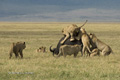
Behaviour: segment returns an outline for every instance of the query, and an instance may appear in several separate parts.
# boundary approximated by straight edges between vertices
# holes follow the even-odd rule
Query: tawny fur
[[[72,55],[73,53],[74,57],[76,57],[78,53],[81,49],[81,45],[64,45],[60,47],[60,51],[58,55],[59,58],[62,54],[65,58],[67,55]]]
[[[81,39],[83,44],[82,55],[85,55],[85,52],[89,52],[86,54],[90,56],[91,52],[92,53],[90,49],[90,44],[91,46],[90,41],[90,40],[89,36],[85,30],[86,29],[81,28],[80,31],[80,32],[76,38],[78,40],[80,40]]]
[[[91,33],[89,34],[91,39],[91,40],[93,44],[92,45],[97,47],[99,51],[103,52],[100,54],[104,56],[111,54],[109,53],[113,53],[112,49],[111,48],[111,47],[104,43],[95,36],[96,35]]]
[[[66,27],[62,30],[62,34],[66,36],[64,39],[64,40],[61,41],[61,45],[62,44],[70,37],[71,37],[70,40],[71,41],[75,40],[74,39],[74,35],[73,37],[74,32],[77,32],[78,32],[76,28],[78,28],[78,26],[74,24],[71,25]],[[77,31],[75,31],[75,30],[76,30]]]
[[[86,21],[83,25],[79,27],[75,24],[73,24],[64,28],[63,28],[62,32],[63,36],[64,34],[65,36],[64,40],[61,41],[61,44],[65,44],[64,43],[70,36],[70,41],[74,41],[75,40],[75,36],[78,35],[79,32],[81,27],[82,27],[87,23],[87,19]]]

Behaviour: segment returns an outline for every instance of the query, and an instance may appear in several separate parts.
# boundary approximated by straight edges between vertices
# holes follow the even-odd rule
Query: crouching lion
[[[17,43],[12,43],[11,48],[9,54],[10,54],[10,57],[9,58],[11,59],[13,53],[15,54],[16,57],[17,58],[19,55],[20,54],[21,58],[23,58],[23,49],[25,49],[26,48],[26,45],[25,42],[17,42]],[[18,54],[18,53],[20,53]]]
[[[89,35],[91,39],[92,43],[92,46],[96,46],[98,49],[98,50],[102,52],[101,55],[105,56],[111,54],[109,53],[113,53],[112,49],[111,48],[111,47],[104,43],[95,36],[95,34],[91,33]]]
[[[69,55],[75,54],[74,55],[75,58],[80,50],[81,52],[81,45],[62,45],[60,48],[60,52],[59,52],[58,56],[59,58],[62,54],[65,58],[68,54]]]

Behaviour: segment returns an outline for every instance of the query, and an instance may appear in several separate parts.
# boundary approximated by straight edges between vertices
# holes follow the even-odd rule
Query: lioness
[[[67,56],[65,55],[70,55],[74,54],[74,57],[76,57],[78,53],[81,49],[81,45],[63,45],[60,47],[60,51],[58,55],[59,58],[62,54],[65,58]]]
[[[10,57],[9,56],[10,60],[12,56],[12,53],[14,53],[16,57],[16,58],[20,55],[18,54],[19,52],[22,59],[23,57],[23,49],[27,48],[26,47],[26,46],[25,42],[18,42],[16,43],[12,43],[11,47],[10,52],[9,51]]]
[[[85,51],[87,51],[87,56],[89,52],[89,57],[91,53],[92,53],[90,49],[90,44],[91,46],[90,41],[90,40],[89,36],[85,30],[86,29],[81,28],[80,30],[80,34],[79,32],[78,36],[76,36],[76,39],[79,40],[81,39],[83,44],[82,55],[82,56],[85,55]]]
[[[102,52],[101,55],[105,56],[111,54],[109,53],[113,53],[112,49],[111,49],[109,45],[108,47],[108,45],[104,43],[95,36],[95,34],[91,33],[89,35],[93,44],[92,45],[92,46],[96,46],[98,49],[98,50]]]
[[[73,24],[64,28],[63,27],[62,34],[66,36],[64,39],[64,40],[61,41],[61,45],[62,44],[70,37],[71,37],[70,40],[70,41],[74,41],[75,40],[74,35],[77,35],[79,32],[81,27],[82,27],[86,24],[87,20],[86,21],[82,26],[78,27],[77,25]]]
[[[62,34],[63,34],[67,37],[63,38],[65,39],[61,41],[61,45],[62,44],[71,36],[70,42],[71,41],[75,40],[74,39],[73,33],[78,26],[74,24],[71,25],[66,27],[62,30]],[[75,31],[78,32],[80,31]]]

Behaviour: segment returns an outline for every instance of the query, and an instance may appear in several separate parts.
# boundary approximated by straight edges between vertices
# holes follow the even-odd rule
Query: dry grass
[[[109,45],[110,45],[113,50],[115,54],[105,57],[95,57],[91,58],[87,57],[79,57],[80,53],[77,58],[73,58],[73,56],[67,56],[67,58],[59,57],[61,58],[54,58],[50,52],[49,51],[49,45],[53,45],[55,48],[59,40],[63,35],[61,33],[62,28],[71,24],[73,23],[0,23],[0,73],[0,80],[81,80],[119,80],[120,78],[120,53],[119,55],[120,49],[119,45],[120,41],[120,24],[118,23],[88,23],[83,27],[85,28],[87,32],[92,32],[96,34],[99,39],[100,39]],[[9,55],[8,53],[10,48],[10,44],[13,42],[17,42],[18,41],[25,41],[27,46],[27,47],[24,51],[24,59],[16,59],[13,54],[12,59],[8,59]],[[36,53],[35,50],[41,46],[46,46],[47,48],[47,53]],[[75,23],[79,26],[83,24],[81,23]]]

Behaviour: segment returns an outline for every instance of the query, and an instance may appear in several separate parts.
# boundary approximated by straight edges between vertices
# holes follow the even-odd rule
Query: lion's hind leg
[[[86,48],[84,45],[82,51],[82,56],[85,56],[85,52]]]
[[[100,55],[105,56],[106,56],[110,54],[111,52],[109,47],[107,46],[102,50],[102,54]]]
[[[88,52],[87,55],[88,53],[90,57],[91,52],[92,53],[89,46],[86,46],[88,51],[86,52]]]

